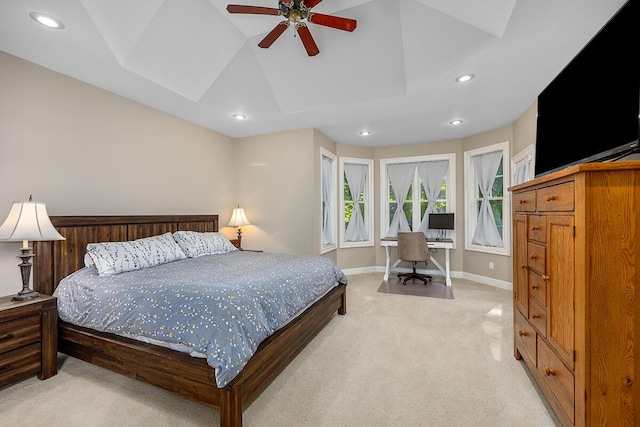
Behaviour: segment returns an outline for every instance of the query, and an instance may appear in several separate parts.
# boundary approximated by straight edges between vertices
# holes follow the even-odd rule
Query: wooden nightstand
[[[239,248],[239,240],[237,239],[233,239],[229,241],[237,248],[243,251],[252,252],[263,252],[262,250],[258,250],[242,249]]]
[[[12,295],[0,297],[0,388],[27,376],[37,373],[37,377],[42,380],[57,374],[57,298],[43,295],[38,298],[26,301],[11,301]]]

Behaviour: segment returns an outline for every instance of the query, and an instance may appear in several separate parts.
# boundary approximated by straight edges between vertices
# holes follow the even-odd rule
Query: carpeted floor
[[[394,277],[390,277],[388,281],[383,281],[378,289],[378,292],[404,295],[419,296],[446,299],[454,299],[453,287],[434,280],[425,285],[422,281],[416,280],[409,280],[406,284]]]
[[[514,360],[512,292],[459,279],[452,280],[457,297],[453,300],[418,297],[378,292],[383,273],[350,275],[347,290],[347,315],[335,317],[287,367],[243,412],[244,427],[555,427],[559,426],[521,361]],[[146,384],[60,354],[58,374],[42,382],[34,376],[0,389],[0,426],[40,427],[134,427],[219,426],[219,411]]]

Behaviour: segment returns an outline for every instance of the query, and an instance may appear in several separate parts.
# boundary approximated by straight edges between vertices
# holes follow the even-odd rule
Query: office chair
[[[417,279],[423,281],[425,285],[432,281],[432,276],[421,274],[416,272],[417,262],[425,262],[425,266],[430,257],[430,252],[426,240],[425,234],[421,232],[398,232],[398,258],[403,261],[413,262],[413,271],[410,273],[398,273],[398,280],[404,277],[403,284],[406,285],[407,281]]]

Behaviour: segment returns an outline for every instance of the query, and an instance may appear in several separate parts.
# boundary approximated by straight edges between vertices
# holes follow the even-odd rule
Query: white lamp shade
[[[250,223],[247,218],[246,216],[243,208],[234,208],[230,222],[229,221],[228,226],[232,226],[236,227],[241,226],[250,225]]]
[[[14,202],[11,210],[7,218],[0,228],[0,241],[39,241],[66,240],[63,236],[59,234],[51,222],[44,203],[34,202]]]

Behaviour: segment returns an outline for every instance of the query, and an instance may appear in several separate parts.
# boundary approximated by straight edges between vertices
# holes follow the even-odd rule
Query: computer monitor
[[[455,222],[454,219],[454,213],[430,213],[428,219],[428,228],[434,230],[440,230],[439,238],[446,238],[446,230],[453,230]]]

